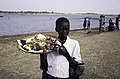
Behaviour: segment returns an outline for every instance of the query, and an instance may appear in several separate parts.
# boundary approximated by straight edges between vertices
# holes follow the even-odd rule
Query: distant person
[[[90,18],[89,18],[87,23],[87,27],[88,31],[87,34],[91,33],[90,21]]]
[[[105,15],[103,15],[102,19],[102,23],[103,31],[105,32],[106,31],[105,20]]]
[[[114,31],[115,30],[114,23],[113,24],[111,17],[109,21],[108,31]]]
[[[99,33],[103,32],[102,31],[102,16],[101,14],[99,21]]]
[[[120,19],[120,13],[117,18],[116,16],[116,24],[115,22],[116,26],[116,29],[119,30],[120,28],[120,23],[119,25]]]
[[[115,22],[116,26],[116,29],[119,30],[119,24],[118,20],[119,20],[117,16],[116,18],[116,24]]]
[[[86,18],[84,18],[83,27],[84,31],[86,31],[87,22]]]
[[[43,70],[42,79],[79,79],[79,76],[81,76],[84,70],[84,66],[82,65],[80,64],[82,64],[82,60],[80,52],[80,47],[78,41],[72,39],[68,37],[68,36],[70,29],[70,24],[68,19],[63,17],[61,17],[56,20],[56,25],[55,29],[58,34],[59,41],[62,45],[55,49],[49,53],[45,53],[40,55],[41,57],[41,69]],[[75,70],[77,72],[72,73],[71,69]]]
[[[105,23],[105,16],[104,15],[100,15],[99,24],[99,31],[100,33],[105,31],[106,30]]]

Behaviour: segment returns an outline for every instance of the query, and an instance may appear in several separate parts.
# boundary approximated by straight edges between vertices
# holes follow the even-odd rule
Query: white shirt
[[[50,75],[54,76],[55,77],[64,78],[68,78],[69,76],[69,63],[67,59],[62,55],[59,54],[59,50],[57,50],[52,52],[48,54],[47,55],[48,69],[47,73]],[[79,62],[81,62],[82,61],[80,53],[80,47],[78,41],[72,39],[71,40],[68,36],[67,39],[65,43],[64,44],[65,48],[66,48],[70,55],[70,56],[75,57],[75,60]]]

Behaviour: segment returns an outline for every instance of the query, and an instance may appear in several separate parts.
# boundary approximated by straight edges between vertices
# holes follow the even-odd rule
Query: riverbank
[[[120,55],[120,31],[108,32],[104,32],[100,34],[99,35],[98,31],[92,31],[92,33],[88,34],[81,30],[75,30],[70,32],[69,37],[78,40],[81,46],[81,53],[83,61],[85,64],[85,71],[83,75],[82,77],[81,75],[81,79],[119,79],[120,77]],[[30,35],[35,35],[33,34],[26,34],[24,35],[5,36],[0,36],[0,79],[41,79],[41,72],[42,72],[39,67],[39,61],[40,59],[39,54],[35,54],[25,53],[17,48],[17,44],[16,40],[19,39],[23,38]],[[56,36],[57,34],[53,32],[45,32],[41,34],[45,34],[54,35]]]

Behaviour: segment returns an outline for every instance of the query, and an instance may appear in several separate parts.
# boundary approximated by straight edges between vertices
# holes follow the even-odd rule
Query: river
[[[100,17],[97,15],[5,15],[2,17],[0,17],[0,36],[10,35],[25,34],[29,33],[42,32],[54,32],[55,24],[56,19],[60,17],[65,17],[69,19],[70,23],[70,28],[71,30],[76,29],[80,29],[84,27],[82,27],[83,23],[83,18],[86,17],[94,18],[95,19],[91,19],[91,28],[98,27],[99,25],[99,20],[96,19]],[[115,21],[115,17],[117,16],[106,16],[109,18],[113,18],[114,22]]]

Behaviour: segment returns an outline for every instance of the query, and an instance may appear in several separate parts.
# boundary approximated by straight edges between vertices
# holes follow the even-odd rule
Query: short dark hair
[[[64,17],[61,17],[56,20],[56,25],[55,29],[57,32],[57,28],[58,29],[60,24],[66,22],[69,24],[70,27],[70,24],[68,19]]]

